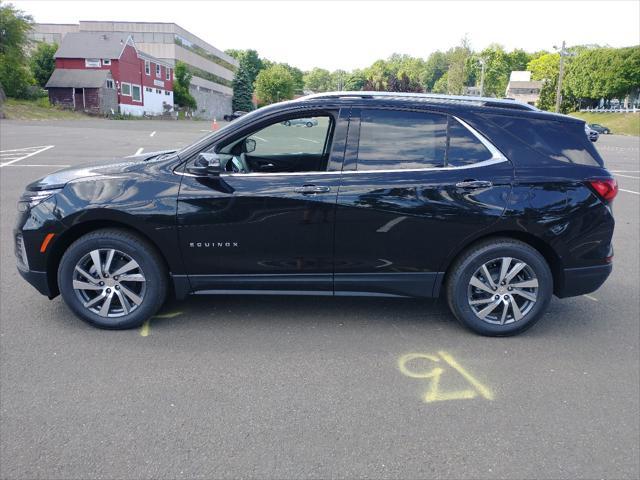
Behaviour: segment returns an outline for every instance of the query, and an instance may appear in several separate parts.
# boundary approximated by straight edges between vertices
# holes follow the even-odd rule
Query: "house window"
[[[150,61],[146,60],[145,61],[145,73],[146,75],[150,75]]]
[[[152,93],[153,89],[149,87],[145,87],[145,91],[151,93]]]
[[[156,64],[156,77],[160,78],[161,76],[161,66],[158,64]]]
[[[166,89],[165,94],[166,96],[170,96],[171,94],[171,92],[167,90]]]
[[[102,62],[103,65],[106,66],[111,65],[111,59],[103,59]]]
[[[141,100],[141,87],[138,85],[131,85],[132,99],[132,100],[136,102],[140,102]]]
[[[156,93],[158,94],[162,94],[162,90],[158,89],[156,89]]]
[[[88,68],[100,68],[101,64],[100,59],[91,58],[87,58],[86,60],[85,58],[85,67]]]
[[[131,96],[131,84],[127,83],[122,83],[121,86],[121,94],[124,96]]]
[[[107,79],[106,82],[106,88],[110,89],[114,89],[114,85],[113,80],[109,79]]]
[[[171,69],[167,67],[165,68],[166,76],[166,80],[170,80],[171,74]]]

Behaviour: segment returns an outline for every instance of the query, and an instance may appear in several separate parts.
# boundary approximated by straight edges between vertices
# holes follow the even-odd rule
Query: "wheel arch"
[[[75,224],[60,234],[56,240],[52,245],[47,260],[47,281],[49,286],[50,298],[57,296],[60,292],[57,280],[57,274],[61,259],[65,252],[72,243],[84,235],[97,230],[111,228],[129,231],[137,235],[149,243],[156,251],[164,263],[167,272],[171,271],[170,267],[157,242],[149,235],[142,230],[122,221],[114,220],[101,220],[95,219]]]
[[[562,285],[563,265],[561,258],[551,245],[540,238],[528,232],[508,230],[497,231],[475,238],[470,242],[458,248],[451,256],[444,270],[441,286],[446,284],[447,279],[452,267],[458,258],[475,245],[482,242],[495,238],[508,238],[521,241],[533,248],[541,254],[547,263],[552,273],[553,279],[554,294],[559,286]]]

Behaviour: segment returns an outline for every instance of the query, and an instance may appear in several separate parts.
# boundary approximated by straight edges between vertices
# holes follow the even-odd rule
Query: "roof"
[[[449,103],[462,104],[476,106],[484,106],[524,110],[538,110],[530,105],[510,99],[502,99],[487,97],[450,95],[419,93],[393,92],[365,91],[338,91],[334,92],[317,93],[303,97],[295,101],[301,101],[326,98],[364,98],[373,99],[396,100],[413,101],[437,103]]]
[[[120,34],[85,32],[70,32],[65,35],[60,46],[56,52],[53,58],[96,58],[119,59],[126,43],[128,43],[135,47],[130,36],[125,36]]]
[[[107,78],[111,78],[110,70],[93,70],[71,69],[55,69],[45,87],[47,88],[54,87],[96,88],[103,87]]]
[[[542,88],[544,81],[510,81],[508,85],[508,89],[514,88],[537,89]]]

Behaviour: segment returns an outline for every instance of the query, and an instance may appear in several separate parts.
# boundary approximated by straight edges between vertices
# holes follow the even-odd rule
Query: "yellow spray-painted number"
[[[426,403],[441,401],[452,400],[473,399],[479,395],[488,400],[493,400],[493,393],[485,386],[476,379],[457,362],[451,355],[446,352],[440,351],[437,356],[428,354],[418,353],[412,353],[404,355],[399,359],[398,364],[400,371],[405,375],[411,378],[422,379],[430,379],[429,386],[423,398]],[[439,366],[442,365],[441,360],[461,375],[473,388],[453,391],[441,391],[439,387],[440,383],[440,379],[445,370]],[[428,361],[439,364],[432,369],[424,372],[416,372],[407,365],[416,360]]]

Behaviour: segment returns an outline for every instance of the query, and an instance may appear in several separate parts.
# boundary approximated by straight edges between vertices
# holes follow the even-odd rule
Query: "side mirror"
[[[244,142],[244,152],[246,153],[250,153],[256,150],[256,142],[255,140],[251,138],[247,138]]]
[[[216,153],[202,152],[198,154],[198,155],[192,165],[187,168],[188,172],[196,175],[205,176],[218,176],[223,170],[220,159]]]

